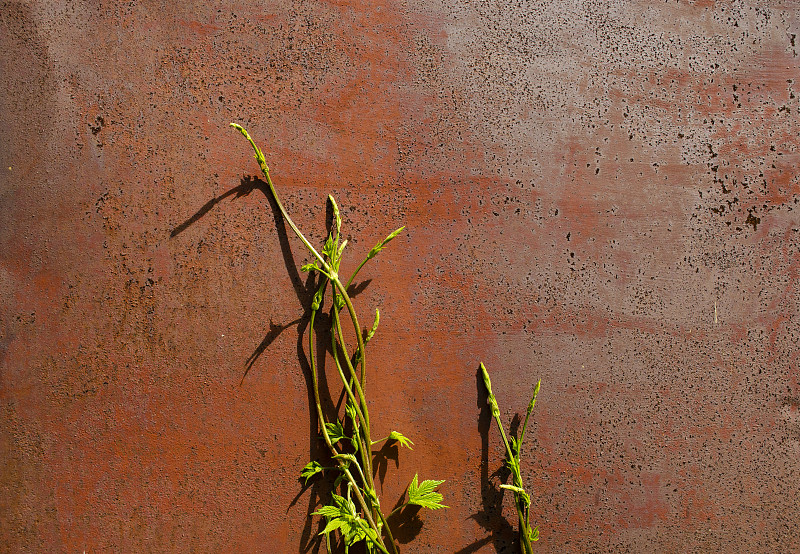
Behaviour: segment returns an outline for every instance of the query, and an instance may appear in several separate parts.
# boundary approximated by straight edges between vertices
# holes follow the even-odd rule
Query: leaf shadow
[[[312,298],[320,283],[317,273],[309,273],[304,280],[299,271],[293,254],[285,220],[265,181],[256,176],[243,176],[239,185],[208,201],[190,217],[169,232],[172,240],[202,218],[224,200],[231,197],[235,200],[248,196],[257,189],[264,195],[272,213],[283,260],[297,299],[303,310],[302,317],[285,324],[276,324],[270,319],[270,328],[262,340],[245,362],[245,369],[240,386],[260,357],[281,333],[292,326],[297,325],[297,354],[300,367],[306,381],[309,410],[309,457],[313,460],[331,459],[329,453],[319,437],[310,360],[306,351],[311,312],[310,307]],[[336,401],[332,399],[325,368],[325,361],[331,349],[331,317],[321,309],[317,312],[315,324],[317,339],[313,345],[317,362],[320,403],[326,414],[338,414],[341,406],[342,396]],[[309,485],[304,485],[289,505],[288,512],[309,489],[309,514],[321,505],[322,499],[329,496],[333,489],[330,479],[317,479]],[[313,529],[313,518],[308,517],[301,536],[300,552],[319,552],[325,540],[319,533],[323,528],[324,520],[320,519],[316,522],[317,531]],[[350,285],[348,292],[352,298],[364,291],[371,282],[371,278]],[[326,201],[326,229],[330,229],[334,217],[330,203]],[[398,465],[397,457],[387,453],[385,460],[394,459]]]
[[[372,452],[373,456],[373,477],[377,476],[382,488],[388,469],[388,461],[394,461],[395,470],[399,468],[399,451],[398,444],[394,441],[386,441],[381,449]]]

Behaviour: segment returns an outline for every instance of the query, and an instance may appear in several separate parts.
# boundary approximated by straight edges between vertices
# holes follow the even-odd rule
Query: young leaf
[[[417,505],[434,510],[449,507],[441,504],[443,496],[434,490],[445,481],[427,480],[418,485],[418,476],[416,473],[408,488],[409,504]]]
[[[317,266],[316,262],[310,262],[301,266],[301,272],[319,271],[320,268]]]
[[[344,249],[348,241],[346,238],[340,245],[338,251],[336,255],[337,260],[341,258]]]
[[[338,529],[342,536],[346,544],[351,546],[357,542],[368,538],[373,541],[377,541],[377,535],[357,513],[354,503],[350,500],[333,493],[332,495],[334,504],[322,507],[311,515],[320,515],[326,517],[328,521],[325,528],[320,534],[326,534]]]
[[[538,526],[532,530],[529,535],[531,541],[538,541],[539,539],[539,530]]]
[[[346,436],[343,425],[337,419],[335,422],[331,422],[325,424],[328,435],[332,444],[334,444],[340,440],[346,438]]]
[[[305,481],[307,485],[309,479],[318,473],[322,472],[325,469],[319,463],[315,461],[311,461],[304,467],[301,473],[301,477],[305,477]]]
[[[325,242],[322,249],[322,255],[326,257],[330,260],[332,260],[334,256],[335,248],[333,238],[331,234],[329,233]]]
[[[523,488],[512,485],[502,484],[500,486],[501,488],[510,490],[520,497],[522,499],[526,506],[530,506],[531,502],[530,498],[526,491]]]
[[[393,440],[399,442],[403,446],[413,451],[412,445],[415,443],[397,431],[392,431],[389,435],[387,440]]]

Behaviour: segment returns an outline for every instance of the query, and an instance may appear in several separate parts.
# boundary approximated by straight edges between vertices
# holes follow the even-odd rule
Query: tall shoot
[[[443,481],[427,480],[420,483],[416,474],[407,488],[407,500],[387,516],[383,513],[373,478],[373,446],[389,440],[411,449],[412,441],[396,430],[383,438],[373,441],[367,397],[367,345],[377,331],[381,313],[377,310],[371,328],[367,331],[361,326],[348,289],[362,268],[405,229],[401,226],[375,245],[346,280],[340,275],[341,262],[347,242],[341,235],[342,220],[339,208],[332,196],[328,196],[334,218],[326,240],[319,251],[309,242],[293,221],[282,204],[273,184],[264,155],[244,128],[237,124],[231,123],[250,143],[271,195],[286,222],[311,255],[312,261],[302,266],[302,271],[318,273],[319,277],[318,287],[311,301],[308,334],[308,352],[316,414],[321,435],[330,453],[331,467],[313,460],[303,468],[301,474],[307,480],[326,471],[335,475],[334,490],[329,503],[311,514],[324,517],[326,524],[320,535],[324,535],[329,553],[339,543],[347,553],[352,545],[364,541],[369,553],[398,554],[397,546],[387,519],[406,506],[415,505],[434,510],[448,507],[441,504],[443,496],[435,490]],[[321,405],[318,373],[320,365],[315,357],[316,315],[323,309],[326,297],[331,299],[328,308],[331,323],[329,352],[346,395],[345,412],[342,419],[336,414],[328,418]],[[347,345],[341,313],[344,309],[354,332],[355,344]]]

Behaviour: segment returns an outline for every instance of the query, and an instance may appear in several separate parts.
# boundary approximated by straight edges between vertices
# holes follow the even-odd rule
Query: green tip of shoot
[[[489,395],[493,397],[491,382],[490,377],[488,371],[481,361],[480,368],[482,373],[483,381],[487,390]]]
[[[376,256],[388,243],[399,235],[405,228],[405,225],[389,234],[386,238],[379,242],[368,254],[367,259],[370,259]]]
[[[263,154],[252,139],[249,134],[241,125],[234,123],[230,123],[230,126],[238,130],[248,141],[251,145],[254,150],[256,159],[264,175],[268,177],[269,173],[269,168],[266,163],[265,158]]]
[[[328,199],[332,207],[334,217],[336,225],[336,229],[337,235],[340,233],[342,221],[339,208],[333,196],[328,194]]]
[[[531,413],[534,408],[537,397],[540,389],[541,381],[542,380],[539,380],[536,385],[530,402],[527,411],[529,413]]]

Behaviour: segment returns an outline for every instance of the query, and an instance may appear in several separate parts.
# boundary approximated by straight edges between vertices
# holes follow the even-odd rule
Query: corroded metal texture
[[[264,194],[249,147],[227,123],[241,122],[262,146],[288,209],[316,243],[325,238],[325,197],[332,192],[342,207],[353,262],[389,231],[406,224],[409,229],[367,267],[355,301],[365,321],[380,306],[383,321],[372,346],[369,392],[376,436],[397,428],[415,441],[414,451],[387,452],[378,468],[384,505],[392,506],[412,477],[444,479],[445,510],[421,513],[398,533],[404,552],[513,552],[516,522],[509,496],[498,489],[503,452],[477,372],[479,360],[488,366],[505,421],[523,412],[537,378],[543,385],[522,457],[541,552],[787,552],[800,550],[800,365],[800,183],[798,176],[800,13],[796,2],[782,1],[403,1],[0,2],[0,545],[7,552],[155,551],[298,552],[318,549],[319,521],[307,517],[328,490],[323,482],[304,487],[299,468],[323,453],[312,417],[304,348],[308,279],[296,269],[307,257]]]

